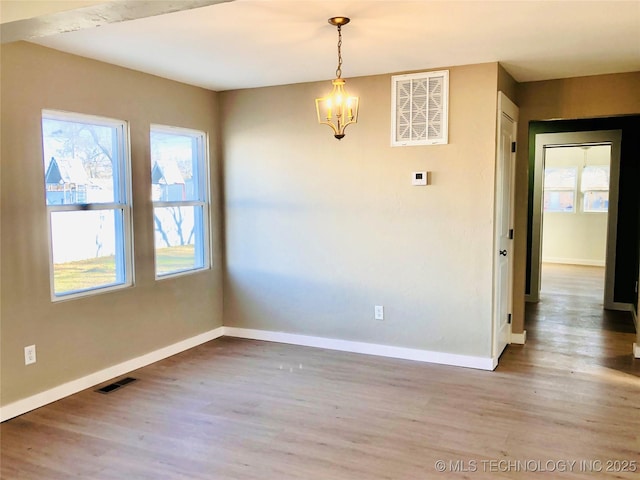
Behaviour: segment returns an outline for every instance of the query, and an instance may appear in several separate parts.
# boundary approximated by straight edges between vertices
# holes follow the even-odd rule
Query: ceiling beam
[[[28,41],[39,37],[97,27],[108,24],[138,19],[229,2],[234,0],[112,0],[99,2],[84,1],[72,2],[16,2],[12,1],[2,2],[2,18],[0,28],[0,39],[2,43],[7,43],[22,40]]]

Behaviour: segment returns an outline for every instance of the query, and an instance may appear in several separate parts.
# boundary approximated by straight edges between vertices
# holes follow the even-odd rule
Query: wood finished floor
[[[632,359],[633,326],[629,315],[602,311],[600,297],[592,292],[601,275],[598,269],[551,267],[544,269],[542,302],[527,308],[528,344],[507,346],[496,371],[489,372],[249,340],[221,338],[132,373],[139,380],[108,395],[85,391],[1,424],[1,476],[2,480],[73,479],[367,480],[389,479],[393,480],[511,478],[640,478],[639,472],[618,472],[624,463],[607,465],[608,460],[635,461],[640,472],[640,360]],[[572,468],[552,473],[524,471],[563,465],[546,461],[577,461]],[[445,460],[446,472],[436,472],[436,460]],[[468,472],[451,472],[451,462],[455,462]],[[579,287],[567,294],[565,286]]]

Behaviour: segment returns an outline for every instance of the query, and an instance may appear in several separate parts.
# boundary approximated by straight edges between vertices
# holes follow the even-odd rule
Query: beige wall
[[[217,93],[25,43],[2,45],[2,100],[1,267],[1,314],[2,404],[4,405],[218,327],[222,324],[222,287],[220,235],[219,170],[216,157]],[[53,304],[50,299],[47,230],[40,124],[42,108],[106,116],[128,121],[130,126],[134,213],[135,271],[136,285],[132,288]],[[213,268],[208,271],[160,281],[154,279],[153,234],[148,136],[150,122],[209,131],[212,150],[211,172],[212,196]],[[37,347],[37,364],[24,366],[23,347],[33,344]]]
[[[588,213],[582,212],[568,213],[546,212],[544,216],[544,223],[542,239],[542,262],[580,265],[605,266],[605,262],[607,227],[607,213]]]
[[[493,219],[496,118],[497,63],[450,68],[450,116],[448,145],[390,148],[390,75],[347,79],[347,90],[360,96],[360,121],[346,129],[346,138],[337,142],[329,128],[315,123],[314,98],[327,93],[330,82],[225,92],[220,94],[225,188],[226,256],[225,325],[287,332],[486,357],[491,357],[491,324]],[[431,171],[429,187],[410,186],[411,171]],[[385,306],[385,321],[373,320],[374,304]]]
[[[513,331],[520,334],[524,328],[524,306],[526,263],[528,183],[528,136],[529,122],[536,120],[588,118],[640,113],[640,72],[627,73],[523,83],[518,86],[518,102],[520,109],[516,174],[516,188],[515,261]]]
[[[509,99],[517,105],[518,101],[517,94],[518,84],[509,73],[505,70],[503,66],[499,64],[498,67],[498,91],[502,91]]]

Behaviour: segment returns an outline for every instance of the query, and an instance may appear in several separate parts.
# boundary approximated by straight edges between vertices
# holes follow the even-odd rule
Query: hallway
[[[563,365],[572,370],[590,370],[604,367],[640,377],[640,361],[634,359],[632,353],[632,345],[635,340],[635,330],[630,312],[609,311],[602,308],[603,302],[604,268],[598,267],[551,264],[542,264],[542,286],[539,304],[527,303],[525,327],[527,331],[527,343],[525,348],[547,353],[544,358],[556,366]]]

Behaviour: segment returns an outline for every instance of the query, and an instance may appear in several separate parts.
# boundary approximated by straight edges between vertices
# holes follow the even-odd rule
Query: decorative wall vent
[[[448,93],[449,71],[434,71],[403,75],[392,76],[392,146],[428,145],[448,143]]]

